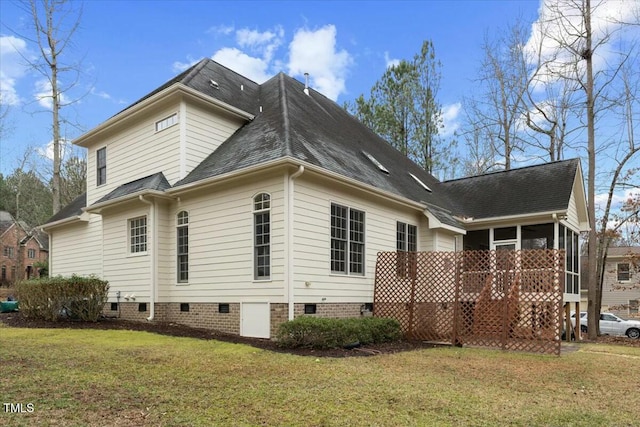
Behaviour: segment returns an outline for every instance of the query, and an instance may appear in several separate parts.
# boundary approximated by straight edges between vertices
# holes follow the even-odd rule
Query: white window
[[[269,280],[271,268],[270,257],[270,195],[266,193],[260,193],[254,197],[253,202],[254,230],[254,280]]]
[[[618,263],[617,266],[617,280],[621,282],[624,281],[629,281],[630,279],[630,267],[629,263]]]
[[[96,160],[97,167],[96,171],[97,177],[97,187],[106,183],[106,170],[107,166],[106,161],[106,147],[97,150]]]
[[[189,271],[188,256],[189,249],[188,236],[189,214],[185,211],[180,211],[177,216],[177,281],[180,283],[187,283]]]
[[[413,252],[417,251],[417,226],[408,224],[401,222],[397,222],[397,251]]]
[[[31,259],[35,259],[36,255],[36,250],[34,249],[28,249],[28,258]]]
[[[143,253],[147,251],[147,220],[146,216],[132,219],[129,220],[130,253]]]
[[[332,203],[331,206],[331,272],[345,274],[364,275],[365,231],[364,227],[365,213],[358,210]]]
[[[156,132],[158,132],[170,127],[178,123],[178,115],[179,114],[175,113],[163,119],[156,122],[155,126]]]

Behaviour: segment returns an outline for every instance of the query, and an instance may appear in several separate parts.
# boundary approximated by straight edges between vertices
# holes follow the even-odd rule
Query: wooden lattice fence
[[[406,336],[412,339],[479,346],[486,346],[525,351],[559,354],[561,341],[562,298],[564,286],[564,250],[500,250],[492,251],[434,252],[382,252],[377,255],[374,300],[374,316],[391,317],[399,321]]]

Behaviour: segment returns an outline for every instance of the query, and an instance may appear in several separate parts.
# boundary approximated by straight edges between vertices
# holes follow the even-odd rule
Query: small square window
[[[305,304],[304,307],[304,314],[316,314],[317,310],[317,305],[315,304]]]
[[[118,303],[111,303],[111,311],[117,311],[118,309]]]
[[[139,303],[138,311],[141,312],[146,312],[147,310],[147,304],[145,303]]]
[[[229,304],[219,304],[219,307],[218,311],[219,313],[223,313],[225,314],[230,312],[230,308]]]
[[[190,310],[190,308],[189,303],[181,303],[180,306],[180,311],[183,312],[189,312]]]

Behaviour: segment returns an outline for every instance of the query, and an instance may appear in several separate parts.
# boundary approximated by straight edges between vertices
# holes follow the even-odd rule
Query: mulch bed
[[[280,348],[273,340],[243,337],[212,330],[193,328],[173,323],[153,322],[137,322],[111,318],[103,318],[96,322],[82,322],[66,320],[62,320],[55,322],[27,319],[19,312],[12,313],[0,313],[0,321],[9,327],[28,328],[62,328],[79,329],[122,330],[145,331],[169,336],[194,338],[206,340],[216,340],[225,342],[246,344],[258,348],[278,352],[304,356],[321,357],[359,357],[383,354],[389,354],[412,350],[433,348],[440,345],[419,341],[404,341],[372,345],[351,349],[331,349],[323,350],[303,348],[291,349]],[[609,344],[640,347],[640,340],[623,337],[600,336],[596,342]],[[581,342],[589,342],[585,340]]]
[[[274,340],[244,337],[206,329],[199,329],[173,323],[157,322],[137,322],[111,318],[102,318],[96,322],[83,322],[67,320],[52,322],[25,318],[20,312],[0,313],[0,321],[9,327],[26,328],[53,328],[115,330],[145,331],[169,336],[193,338],[207,340],[215,340],[233,343],[246,344],[258,348],[276,352],[315,357],[359,357],[394,353],[419,349],[432,348],[438,346],[432,343],[405,341],[372,345],[351,349],[331,349],[323,350],[303,348],[291,349],[285,349],[278,346]]]

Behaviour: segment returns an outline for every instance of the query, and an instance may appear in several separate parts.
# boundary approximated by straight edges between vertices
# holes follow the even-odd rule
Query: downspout
[[[143,195],[139,195],[139,200],[144,203],[150,206],[149,221],[149,228],[152,233],[152,241],[150,269],[150,316],[146,319],[153,322],[155,313],[156,285],[157,242],[158,238],[156,227],[156,210],[155,201],[149,201],[145,199]]]
[[[293,224],[294,216],[294,180],[304,173],[304,166],[300,165],[297,171],[289,177],[287,220],[287,238],[288,258],[287,262],[288,266],[287,270],[288,276],[287,280],[288,290],[288,320],[294,320],[294,255],[293,236],[294,228]]]

